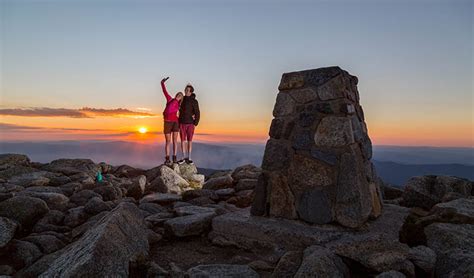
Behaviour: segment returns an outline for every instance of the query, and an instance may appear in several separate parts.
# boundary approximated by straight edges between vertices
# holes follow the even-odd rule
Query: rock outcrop
[[[349,276],[349,270],[347,266],[343,263],[342,259],[329,250],[323,247],[315,245],[305,249],[302,262],[297,272],[294,277],[296,278],[311,277],[311,276],[318,277],[338,277],[343,278]]]
[[[258,273],[253,270],[247,265],[200,265],[190,269],[188,272],[189,278],[210,277],[229,277],[229,278],[233,277],[237,278],[238,277],[244,277],[255,278],[259,277]]]
[[[169,230],[173,235],[179,237],[183,237],[202,234],[205,230],[210,228],[211,220],[216,215],[213,211],[208,213],[199,213],[173,218],[164,222],[165,229]]]
[[[8,218],[2,217],[0,217],[0,248],[1,248],[5,247],[7,243],[9,243],[11,239],[13,239],[15,233],[18,225],[12,220]]]
[[[169,167],[165,165],[161,165],[155,169],[151,169],[147,174],[150,183],[145,189],[146,192],[176,193],[180,193],[189,187],[189,183],[175,171]]]
[[[300,219],[311,223],[320,224],[335,222],[348,227],[360,227],[370,216],[379,217],[382,208],[381,195],[374,167],[370,160],[372,156],[372,148],[362,108],[359,103],[359,94],[357,88],[358,78],[337,67],[331,67],[297,72],[285,73],[282,77],[276,102],[273,112],[273,118],[262,164],[263,175],[259,180],[252,209],[253,215],[264,215],[292,219]]]
[[[439,277],[469,277],[474,275],[474,225],[470,224],[461,224],[435,223],[426,227],[425,231],[427,239],[427,245],[436,252],[437,256],[436,267],[436,272]]]
[[[430,175],[426,176],[413,177],[405,184],[401,205],[409,207],[419,207],[428,210],[438,203],[460,198],[471,196],[474,187],[474,183],[468,180],[460,178],[447,176],[441,176]]]
[[[262,169],[251,165],[245,165],[233,171],[227,172],[224,179],[217,177],[207,179],[208,183],[216,185],[213,189],[202,189],[205,179],[194,165],[174,165],[170,167],[162,165],[148,170],[137,169],[126,165],[116,167],[103,163],[96,164],[89,159],[59,159],[47,164],[35,163],[24,155],[6,154],[0,156],[0,262],[0,275],[16,275],[24,277],[49,276],[116,276],[134,275],[144,269],[152,273],[186,273],[186,270],[160,270],[160,266],[152,263],[143,266],[141,259],[149,257],[149,245],[165,240],[178,241],[182,238],[191,239],[206,236],[211,229],[212,219],[219,215],[237,211],[242,207],[249,207],[253,199],[253,190]],[[210,273],[237,271],[255,274],[247,265],[237,268],[224,264],[200,267]],[[94,181],[95,175],[100,170],[103,175],[103,182]],[[264,262],[253,267],[269,269]]]
[[[51,162],[43,166],[42,169],[52,172],[58,172],[70,176],[76,174],[84,174],[94,177],[101,167],[100,165],[95,164],[92,160],[88,159],[59,159]]]
[[[400,232],[400,240],[412,246],[415,246],[421,244],[426,244],[426,236],[424,231],[427,226],[434,223],[470,224],[474,224],[474,199],[461,198],[449,202],[436,204],[430,211],[426,211],[420,208],[412,208],[411,212],[407,218]]]
[[[40,277],[92,277],[119,276],[126,277],[129,273],[129,261],[135,256],[147,254],[149,246],[144,222],[139,210],[135,205],[126,202],[121,204],[90,228],[81,239],[54,254],[56,258],[50,262],[48,268],[40,274]]]
[[[24,196],[16,196],[0,203],[0,215],[14,220],[21,224],[21,229],[26,230],[31,229],[36,222],[49,211],[47,204],[42,200],[37,198]]]

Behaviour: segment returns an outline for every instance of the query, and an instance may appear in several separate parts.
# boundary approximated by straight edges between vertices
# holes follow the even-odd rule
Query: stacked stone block
[[[359,98],[357,87],[358,79],[337,66],[283,74],[273,112],[273,118],[269,132],[270,138],[267,143],[262,164],[263,173],[260,177],[251,214],[292,219],[300,219],[311,223],[320,224],[335,222],[348,227],[360,227],[370,216],[377,217],[382,209],[381,196],[374,167],[370,160],[372,156],[372,147]]]

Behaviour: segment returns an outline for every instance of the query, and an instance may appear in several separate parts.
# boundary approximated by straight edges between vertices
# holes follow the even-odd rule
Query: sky
[[[116,139],[143,142],[162,141],[163,112],[165,101],[159,86],[161,78],[169,76],[168,89],[173,94],[184,89],[188,81],[194,85],[203,116],[197,130],[196,140],[214,142],[264,142],[267,138],[281,73],[336,65],[359,77],[359,90],[371,139],[375,145],[447,146],[474,147],[473,52],[473,2],[460,0],[442,1],[355,1],[148,1],[74,0],[50,1],[0,0],[0,141],[35,140],[89,140]],[[140,127],[146,127],[149,133],[141,134],[137,132]]]

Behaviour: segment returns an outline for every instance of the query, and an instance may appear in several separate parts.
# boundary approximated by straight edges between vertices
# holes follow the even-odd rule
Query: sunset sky
[[[440,1],[243,1],[146,1],[78,0],[48,1],[0,0],[0,141],[31,140],[92,140],[113,139],[146,142],[162,141],[162,112],[166,103],[158,84],[161,78],[169,76],[168,89],[172,94],[182,90],[189,81],[194,85],[201,109],[202,119],[196,131],[198,140],[217,142],[262,142],[266,140],[280,79],[283,72],[337,65],[359,77],[359,90],[373,144],[381,145],[474,146],[473,53],[473,1],[452,0]],[[146,127],[149,133],[139,134],[139,127]]]

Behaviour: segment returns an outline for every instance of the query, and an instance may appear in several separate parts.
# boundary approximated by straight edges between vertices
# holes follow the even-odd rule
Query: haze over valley
[[[60,141],[38,142],[0,142],[0,153],[22,153],[28,155],[32,160],[45,163],[60,158],[89,158],[96,162],[104,161],[113,165],[119,165],[126,164],[147,169],[163,163],[164,149],[162,144],[146,144],[123,141],[98,141]],[[410,177],[429,174],[446,175],[451,175],[474,180],[474,148],[415,147],[395,146],[374,146],[373,160],[379,174],[385,182],[400,186],[404,184]],[[233,169],[241,165],[248,164],[260,165],[264,151],[264,144],[228,144],[206,143],[195,143],[193,158],[199,168],[219,170],[224,169]]]

